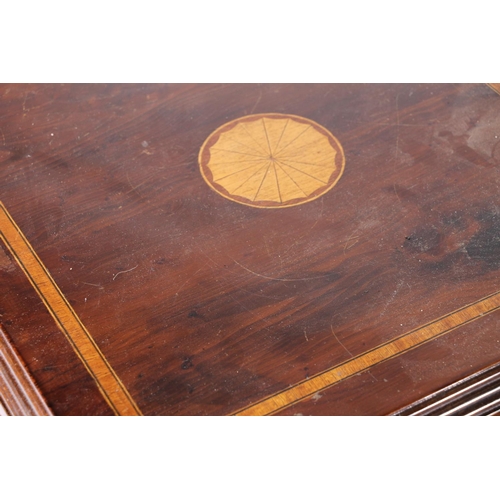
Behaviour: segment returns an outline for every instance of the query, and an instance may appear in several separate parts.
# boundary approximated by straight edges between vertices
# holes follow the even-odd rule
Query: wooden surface
[[[55,414],[219,415],[224,414],[388,414],[499,361],[500,209],[498,204],[500,148],[500,96],[488,85],[213,85],[0,85],[0,196],[4,209],[1,216],[0,322]],[[279,157],[286,124],[312,124],[291,147],[300,146],[291,159]],[[234,154],[246,159],[262,146],[260,164],[238,183],[222,181],[240,176]],[[263,126],[254,146],[244,138],[243,125]],[[223,141],[240,142],[238,153],[214,153]],[[257,189],[240,187],[254,173]]]

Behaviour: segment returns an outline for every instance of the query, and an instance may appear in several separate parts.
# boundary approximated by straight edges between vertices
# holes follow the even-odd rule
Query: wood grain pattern
[[[105,399],[117,415],[140,415],[140,411],[80,320],[30,245],[1,202],[0,203],[0,236],[34,287],[61,330],[65,335],[80,359],[94,379]]]
[[[249,407],[242,409],[234,414],[241,416],[266,415],[274,413],[356,374],[365,371],[382,362],[420,345],[432,339],[450,332],[458,327],[469,323],[490,313],[500,309],[500,291],[493,295],[455,311],[429,324],[425,325],[394,340],[356,357],[349,361],[334,367],[305,381]]]
[[[0,415],[23,416],[51,416],[52,412],[21,358],[3,330],[0,327]]]
[[[345,164],[345,157],[340,143],[330,132],[314,122],[298,116],[268,113],[243,117],[221,126],[207,138],[200,151],[199,160],[202,175],[211,188],[226,198],[246,205],[263,208],[280,208],[294,206],[311,201],[323,195],[335,185],[342,174]]]
[[[220,415],[234,413],[371,351],[500,289],[499,135],[500,98],[484,84],[150,85],[98,85],[0,85],[0,197],[66,298],[138,406],[146,415]],[[316,199],[279,210],[268,210],[233,202],[207,186],[198,164],[200,149],[213,131],[256,113],[304,116],[332,132],[342,146],[347,165],[336,187]],[[320,400],[310,398],[278,411],[368,414],[388,413],[448,384],[498,360],[498,311],[396,356],[328,388]],[[103,414],[110,410],[60,332],[50,327],[47,312],[25,278],[6,261],[0,272],[0,309],[6,329],[56,414]],[[432,381],[424,370],[432,364]]]

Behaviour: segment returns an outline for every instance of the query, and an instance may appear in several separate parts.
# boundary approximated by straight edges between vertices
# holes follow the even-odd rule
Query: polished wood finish
[[[500,97],[488,85],[401,85],[5,85],[0,87],[0,197],[6,210],[2,225],[16,227],[3,241],[9,263],[0,276],[2,324],[56,414],[118,414],[99,382],[102,372],[84,367],[96,352],[108,375],[136,413],[178,415],[238,414],[245,412],[289,414],[388,414],[499,360],[496,302],[500,288],[498,189]],[[341,146],[346,167],[337,183],[304,203],[268,210],[226,198],[203,178],[203,146],[216,131],[252,114],[301,116],[326,130]],[[94,348],[79,358],[69,342],[75,336]],[[46,367],[61,367],[63,358],[72,369],[52,378]],[[40,294],[34,289],[33,273],[47,286]],[[61,323],[71,317],[75,329],[70,335]],[[15,260],[16,244],[24,245],[23,258]],[[50,316],[51,299],[64,309]],[[20,268],[26,260],[37,273]]]
[[[53,413],[48,406],[42,394],[18,353],[4,332],[0,329],[0,415],[23,416],[49,416]]]

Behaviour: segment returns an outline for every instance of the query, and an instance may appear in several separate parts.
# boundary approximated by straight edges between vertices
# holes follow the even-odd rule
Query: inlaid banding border
[[[295,404],[350,377],[365,371],[381,363],[404,353],[423,344],[495,311],[500,309],[500,291],[499,291],[463,307],[422,326],[374,348],[343,363],[337,365],[310,378],[271,396],[267,397],[256,403],[251,404],[232,414],[242,416],[255,416],[270,415]]]
[[[141,411],[77,315],[33,249],[28,241],[3,204],[0,201],[0,237],[7,247],[50,313],[59,328],[68,340],[78,357],[94,380],[99,390],[108,404],[116,415],[141,415]]]
[[[117,415],[142,415],[141,411],[122,383],[69,303],[31,246],[2,203],[0,201],[0,237],[21,268],[47,308],[53,318],[94,380],[107,403]],[[274,394],[233,413],[233,415],[270,415],[295,404],[342,381],[423,344],[500,309],[500,290],[383,344],[294,385],[281,392]]]

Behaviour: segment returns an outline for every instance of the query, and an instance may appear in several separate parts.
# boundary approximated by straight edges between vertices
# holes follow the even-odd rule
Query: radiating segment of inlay
[[[322,195],[334,186],[342,174],[345,161],[344,154],[339,142],[331,133],[313,121],[292,115],[273,114],[250,115],[225,124],[210,135],[201,148],[199,158],[201,172],[209,186],[224,197],[243,204],[265,208],[276,208],[296,205],[310,201]]]

